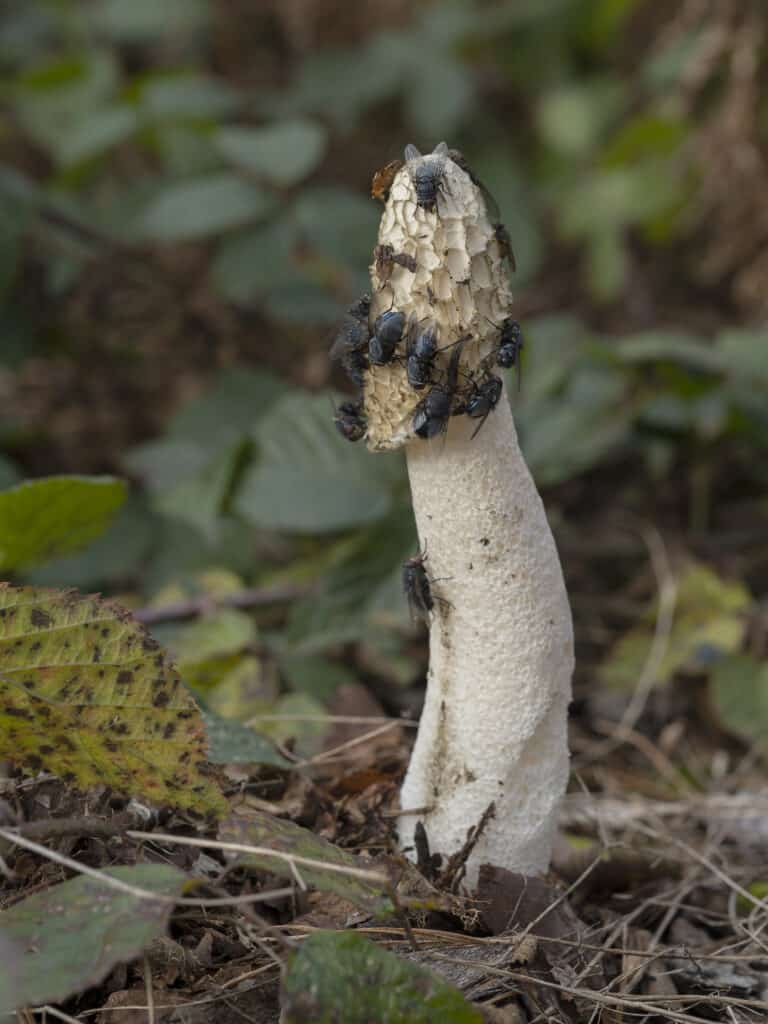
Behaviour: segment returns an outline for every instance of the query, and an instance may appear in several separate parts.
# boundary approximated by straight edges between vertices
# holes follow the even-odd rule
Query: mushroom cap
[[[417,438],[413,429],[414,412],[425,394],[409,385],[406,370],[406,349],[409,330],[434,330],[437,338],[436,378],[446,380],[451,350],[460,338],[466,339],[461,351],[460,378],[464,383],[498,342],[499,325],[510,313],[512,298],[507,266],[486,207],[483,193],[466,172],[448,156],[447,143],[440,143],[433,153],[422,156],[414,145],[406,146],[406,163],[394,177],[379,227],[378,247],[391,247],[391,253],[412,258],[384,266],[376,260],[371,267],[372,293],[370,324],[388,310],[404,313],[406,326],[392,360],[383,365],[372,365],[365,375],[364,400],[368,425],[367,443],[371,450],[393,450]],[[418,205],[415,179],[422,169],[432,174],[437,165],[439,171],[434,210]]]

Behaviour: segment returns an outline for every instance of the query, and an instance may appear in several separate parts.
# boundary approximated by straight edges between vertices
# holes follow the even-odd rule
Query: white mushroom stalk
[[[430,624],[430,662],[426,698],[416,743],[401,795],[400,842],[412,857],[416,824],[423,822],[431,853],[449,856],[464,848],[470,831],[486,820],[466,862],[465,886],[471,889],[484,862],[531,875],[548,869],[558,808],[568,778],[567,717],[573,665],[573,640],[570,610],[557,551],[540,498],[519,449],[510,407],[496,367],[516,362],[520,342],[512,319],[505,236],[487,215],[486,196],[460,158],[442,144],[425,158],[408,146],[405,165],[393,177],[381,222],[372,277],[370,365],[364,372],[364,422],[371,450],[405,447],[426,583],[423,598]],[[386,311],[404,314],[405,330],[392,351],[376,349],[376,340],[388,342],[386,322],[379,319]],[[418,341],[427,330],[436,335],[438,352],[420,363]]]

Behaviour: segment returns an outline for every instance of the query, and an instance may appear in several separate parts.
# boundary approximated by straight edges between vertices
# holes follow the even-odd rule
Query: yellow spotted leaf
[[[103,783],[120,792],[159,804],[172,804],[203,815],[222,812],[226,806],[206,758],[206,739],[203,719],[194,701],[156,641],[121,606],[94,596],[84,596],[74,592],[0,584],[0,759],[9,759],[30,770],[46,769],[83,788]]]

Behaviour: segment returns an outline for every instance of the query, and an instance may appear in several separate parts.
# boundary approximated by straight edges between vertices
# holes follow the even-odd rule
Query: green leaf
[[[429,970],[402,959],[355,933],[322,931],[307,937],[290,959],[281,994],[284,1024],[332,1024],[341,1019],[347,1024],[442,1024],[483,1024],[481,1011],[467,1002],[460,991]]]
[[[673,117],[656,115],[643,112],[623,123],[617,134],[602,155],[602,161],[605,166],[634,162],[651,155],[671,155],[677,150],[686,136],[687,128],[685,120]]]
[[[210,0],[162,0],[161,4],[153,0],[132,0],[128,3],[123,0],[97,0],[89,13],[95,28],[106,33],[118,42],[150,42],[157,37],[177,36],[201,31],[208,26],[211,16]]]
[[[200,443],[179,439],[167,438],[161,440],[148,442],[133,449],[123,458],[124,467],[138,477],[149,490],[158,493],[175,488],[183,482],[201,473],[210,462],[210,454]]]
[[[85,788],[99,784],[111,786],[120,792],[205,813],[225,806],[217,786],[206,778],[204,726],[196,705],[154,640],[121,606],[97,598],[35,588],[13,588],[6,584],[0,586],[0,756],[37,771],[44,767]]]
[[[551,485],[571,479],[591,469],[605,460],[627,440],[631,418],[628,411],[609,412],[580,407],[574,403],[564,404],[553,401],[538,404],[537,411],[544,416],[537,421],[533,416],[527,415],[521,419],[521,446],[533,476],[540,485]]]
[[[16,483],[20,478],[20,474],[14,463],[4,455],[0,454],[0,490],[7,488]]]
[[[591,363],[581,363],[570,369],[565,392],[528,403],[527,390],[515,415],[520,427],[521,445],[533,475],[540,484],[551,484],[566,480],[591,468],[606,458],[628,439],[632,413],[625,396],[626,382],[625,376],[614,370],[596,367]]]
[[[343,664],[318,655],[299,655],[292,653],[286,653],[278,656],[279,667],[286,680],[287,684],[294,692],[307,694],[321,701],[328,701],[340,686],[352,684],[358,680],[356,674]]]
[[[208,739],[208,757],[211,762],[217,764],[248,763],[264,764],[289,769],[293,767],[292,763],[279,754],[270,741],[249,727],[208,710],[202,712]]]
[[[176,123],[183,119],[214,119],[234,114],[242,104],[242,96],[224,79],[192,72],[178,74],[165,72],[153,74],[142,80],[138,87],[137,100],[142,114],[151,119],[162,119]]]
[[[127,489],[122,481],[109,477],[73,477],[61,476],[44,478],[24,483],[0,493],[0,568],[14,568],[53,559],[83,547],[106,529],[126,497]]]
[[[338,264],[355,267],[369,263],[371,251],[376,239],[380,210],[368,197],[344,188],[332,186],[317,186],[301,190],[293,209],[293,215],[297,226],[304,239],[322,255]]]
[[[16,112],[24,128],[35,141],[60,161],[67,149],[69,132],[80,128],[88,117],[111,101],[118,87],[120,71],[115,55],[106,49],[93,49],[71,57],[57,58],[27,69],[19,79],[15,91]]]
[[[279,98],[288,104],[289,111],[313,111],[332,119],[346,131],[350,130],[350,123],[368,106],[395,94],[403,87],[402,66],[399,52],[393,53],[390,43],[392,33],[376,33],[370,46],[362,49],[336,49],[326,48],[308,55],[300,62],[295,83],[287,95],[281,94]]]
[[[266,370],[254,371],[239,367],[221,371],[214,379],[211,387],[200,397],[189,402],[173,415],[167,427],[167,436],[171,439],[192,442],[210,451],[219,451],[249,432],[277,399],[288,390],[284,381]]]
[[[174,646],[180,666],[198,663],[213,658],[236,653],[255,643],[258,635],[254,619],[242,610],[224,608],[201,618],[178,632]]]
[[[136,493],[130,495],[106,531],[79,553],[52,561],[22,574],[23,581],[37,585],[59,587],[95,588],[109,584],[122,584],[135,578],[142,565],[156,536],[158,525],[151,512],[145,497]]]
[[[575,316],[560,314],[539,316],[526,325],[526,347],[524,355],[524,365],[525,387],[521,405],[523,416],[540,401],[560,393],[574,372],[584,361],[587,335],[583,323]],[[515,401],[515,415],[518,416],[518,403]]]
[[[315,169],[323,157],[327,144],[326,132],[319,122],[307,118],[277,122],[263,127],[230,126],[219,129],[216,135],[216,144],[221,154],[235,165],[263,177],[274,185],[288,187],[297,184]]]
[[[27,897],[0,914],[0,935],[23,954],[9,963],[4,956],[0,962],[0,1012],[9,1014],[21,1007],[60,1002],[103,981],[116,965],[134,960],[156,939],[165,934],[172,904],[138,896],[116,889],[91,877],[81,875]],[[140,864],[104,869],[102,875],[156,894],[160,897],[177,897],[181,892],[187,877],[175,867],[162,864]]]
[[[758,661],[749,655],[735,653],[715,661],[710,674],[709,692],[712,705],[720,724],[725,730],[750,743],[755,742],[764,747],[768,742],[768,663]]]
[[[22,263],[24,239],[33,223],[33,213],[31,201],[6,194],[0,180],[0,218],[2,218],[3,230],[0,234],[0,299],[6,300]],[[11,341],[8,336],[11,332],[14,317],[8,315],[10,311],[6,307],[3,311],[3,318],[0,322],[0,335],[2,339],[2,353],[0,357],[0,364],[12,365],[18,360],[14,351],[18,346],[18,341]]]
[[[133,135],[138,126],[137,113],[131,108],[124,105],[115,105],[101,110],[89,112],[85,117],[61,138],[57,146],[59,162],[66,167],[100,155]]]
[[[185,676],[196,689],[205,693],[208,708],[226,718],[248,723],[257,715],[273,711],[279,688],[275,667],[264,659],[240,651],[225,655],[219,655],[185,668]],[[265,736],[268,729],[259,729]]]
[[[212,267],[212,279],[220,294],[233,303],[245,304],[277,289],[289,286],[306,286],[307,277],[295,256],[297,249],[297,231],[295,226],[283,218],[239,233],[227,236],[221,240]]]
[[[391,515],[343,542],[343,550],[333,568],[322,576],[318,590],[293,605],[283,639],[287,651],[295,655],[311,655],[340,644],[359,640],[365,637],[374,625],[402,629],[407,628],[410,620],[401,582],[402,563],[418,549],[411,507],[399,501]]]
[[[713,373],[722,372],[725,364],[721,354],[713,347],[706,344],[694,336],[680,332],[649,331],[625,338],[618,342],[615,348],[616,353],[621,361],[631,364],[636,363],[666,361],[677,363],[695,369]]]
[[[134,226],[134,235],[141,240],[175,242],[210,236],[247,223],[264,216],[273,206],[273,198],[262,189],[232,174],[223,172],[164,186],[148,205]]]
[[[302,758],[310,758],[319,753],[332,725],[324,720],[327,715],[327,707],[315,698],[303,693],[290,693],[283,696],[269,707],[269,713],[276,717],[259,719],[259,714],[265,713],[258,709],[254,710],[251,717],[262,733],[274,741],[284,744],[289,743],[294,754]]]
[[[681,200],[682,185],[663,159],[648,159],[637,165],[600,169],[582,178],[577,184],[569,186],[559,198],[559,221],[564,238],[573,239],[601,234],[611,230],[621,230],[629,225],[646,223],[672,207]]]
[[[309,323],[320,325],[337,325],[342,311],[338,297],[332,293],[326,285],[314,282],[305,276],[300,280],[276,288],[268,293],[263,300],[264,310],[272,319],[303,328]],[[368,279],[362,274],[357,274],[348,265],[344,269],[345,275],[349,270],[350,293],[361,293],[368,285]]]
[[[640,80],[645,81],[650,88],[657,92],[676,88],[682,79],[686,66],[692,63],[701,47],[707,28],[706,21],[702,21],[685,31],[671,35],[668,42],[660,48],[654,48],[650,57],[642,62],[640,69]]]
[[[218,537],[220,522],[230,495],[233,484],[250,450],[250,443],[245,438],[231,446],[229,450],[209,460],[201,472],[182,481],[173,489],[161,492],[155,502],[157,510],[169,518],[184,521],[197,528],[210,542],[215,542]]]
[[[751,604],[751,597],[742,583],[721,578],[707,565],[692,563],[684,571],[677,582],[677,596],[674,620],[663,659],[659,665],[655,681],[658,685],[668,682],[677,671],[686,668],[699,669],[708,668],[714,657],[737,652],[741,646],[745,625],[745,614]],[[600,677],[607,685],[630,689],[635,685],[647,660],[653,639],[653,631],[657,610],[657,602],[653,602],[644,616],[643,622],[620,638],[601,668]]]
[[[539,132],[546,144],[571,160],[589,154],[595,146],[610,120],[616,116],[622,101],[622,91],[620,85],[613,81],[598,80],[594,81],[569,82],[546,93],[539,103],[537,111],[537,124]]]
[[[232,817],[222,824],[219,836],[224,841],[269,848],[276,853],[237,853],[237,864],[266,871],[293,881],[297,874],[307,886],[335,894],[370,913],[377,914],[393,911],[392,904],[386,893],[389,886],[386,876],[372,867],[368,868],[360,859],[296,824],[258,811],[249,810],[246,817]],[[310,859],[311,864],[297,863],[295,873],[286,857],[281,854]],[[354,872],[367,871],[381,875],[382,882],[357,877]]]
[[[470,109],[474,98],[474,79],[465,65],[449,51],[436,48],[423,48],[410,66],[409,85],[405,90],[404,97],[408,120],[414,131],[427,137],[436,138],[455,133]]]
[[[621,230],[612,226],[605,226],[594,231],[588,239],[586,274],[590,292],[599,301],[608,302],[617,298],[623,289],[629,268],[625,243]]]
[[[262,420],[255,432],[262,456],[246,474],[235,502],[235,510],[249,522],[261,528],[301,533],[314,533],[334,531],[383,518],[391,506],[393,483],[402,478],[401,460],[396,456],[372,455],[359,445],[352,445],[340,437],[333,423],[333,410],[329,395],[308,396],[305,392],[295,392],[282,398]]]
[[[217,542],[211,545],[201,533],[181,521],[158,520],[155,526],[155,541],[151,558],[146,563],[143,573],[144,591],[150,595],[169,583],[174,583],[215,566],[228,568],[242,575],[252,573],[255,562],[260,557],[254,542],[253,529],[240,521],[225,516],[220,525]]]
[[[735,378],[750,381],[764,388],[768,382],[768,360],[765,355],[768,350],[768,331],[740,329],[733,328],[724,331],[717,337],[717,351],[727,372]]]

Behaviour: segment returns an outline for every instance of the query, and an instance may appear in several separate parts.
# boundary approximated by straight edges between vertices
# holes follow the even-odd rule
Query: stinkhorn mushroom
[[[386,190],[377,175],[374,188],[385,202],[371,271],[372,295],[353,307],[336,343],[336,354],[363,385],[361,400],[338,426],[351,440],[364,434],[371,451],[405,447],[421,555],[407,564],[424,568],[419,602],[430,623],[430,660],[426,697],[416,742],[401,794],[400,842],[413,855],[415,826],[422,821],[431,852],[447,857],[464,848],[471,830],[484,822],[466,862],[465,884],[471,889],[484,862],[528,875],[547,871],[559,805],[568,777],[567,719],[573,664],[573,640],[570,610],[558,555],[541,500],[520,451],[508,398],[497,368],[516,364],[523,341],[512,316],[508,265],[512,254],[505,230],[489,210],[488,195],[459,154],[442,144],[425,157],[409,145],[403,165],[388,165]]]

